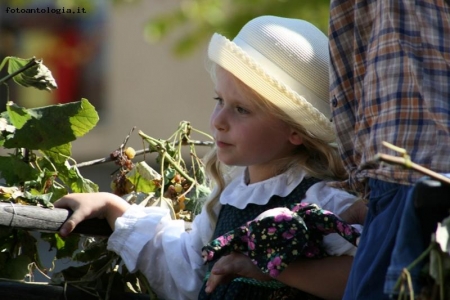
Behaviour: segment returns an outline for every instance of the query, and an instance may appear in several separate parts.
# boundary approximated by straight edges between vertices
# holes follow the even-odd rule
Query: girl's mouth
[[[216,141],[216,144],[218,148],[222,148],[227,147],[232,145],[224,142],[218,141]]]

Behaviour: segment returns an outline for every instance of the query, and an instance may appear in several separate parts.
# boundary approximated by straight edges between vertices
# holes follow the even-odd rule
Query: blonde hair
[[[260,108],[264,112],[278,118],[286,123],[297,132],[299,133],[303,140],[302,144],[297,147],[295,153],[278,161],[278,168],[277,173],[280,174],[296,167],[301,166],[308,176],[324,180],[344,180],[347,175],[337,149],[336,145],[327,143],[315,137],[309,133],[299,124],[279,108],[263,97],[245,84],[237,78],[233,76],[236,86],[241,89],[242,94]],[[227,183],[228,168],[220,162],[217,158],[216,148],[213,148],[204,158],[207,174],[215,186],[214,191],[210,196],[205,205],[209,216],[215,225],[217,217],[213,209],[219,201],[220,195],[225,188]],[[217,66],[215,63],[211,62],[210,74],[214,82],[216,81],[215,73]]]

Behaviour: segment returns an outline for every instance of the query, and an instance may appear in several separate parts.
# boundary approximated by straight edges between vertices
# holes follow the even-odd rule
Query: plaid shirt
[[[450,172],[450,6],[443,0],[331,0],[329,33],[331,62],[330,79],[330,93],[333,118],[338,135],[340,153],[350,175],[345,187],[364,193],[366,179],[371,178],[403,184],[411,184],[424,175],[414,171],[408,171],[401,167],[384,164],[372,163],[376,154],[381,153],[399,156],[399,154],[383,146],[383,140],[406,149],[413,162],[437,172]]]

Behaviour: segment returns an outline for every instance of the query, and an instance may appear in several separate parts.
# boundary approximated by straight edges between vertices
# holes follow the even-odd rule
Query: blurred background
[[[190,121],[193,127],[209,134],[209,115],[213,107],[213,86],[205,65],[207,44],[213,32],[218,32],[232,39],[246,22],[257,16],[267,14],[305,19],[317,25],[326,35],[330,0],[101,0],[0,0],[0,62],[7,56],[41,58],[51,70],[59,88],[51,93],[20,87],[10,81],[8,86],[0,86],[0,111],[4,110],[7,99],[28,108],[88,99],[95,107],[101,117],[98,125],[89,133],[73,142],[72,157],[79,163],[105,157],[120,146],[132,128],[136,127],[127,144],[138,150],[144,147],[137,133],[138,129],[155,138],[168,139],[182,120]],[[82,174],[99,185],[101,191],[109,191],[110,174],[117,168],[112,162],[79,169]],[[6,76],[5,70],[1,70],[0,77]],[[39,13],[30,9],[45,10]]]

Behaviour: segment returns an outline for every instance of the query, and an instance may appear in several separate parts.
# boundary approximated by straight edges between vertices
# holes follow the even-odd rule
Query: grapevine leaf
[[[82,98],[81,102],[81,106],[82,112],[75,116],[71,118],[71,122],[73,131],[76,137],[80,137],[84,135],[88,132],[95,127],[99,119],[99,117],[96,111],[94,106],[86,99]]]
[[[164,172],[165,181],[168,182],[172,180],[177,173],[178,172],[174,169],[169,167],[170,168],[167,168]]]
[[[135,186],[135,190],[139,192],[147,193],[151,193],[156,191],[158,187],[155,183],[155,180],[160,180],[161,178],[160,174],[153,169],[145,162],[138,162],[135,166],[126,176],[129,181]]]
[[[4,226],[0,226],[0,241],[3,241],[4,238],[10,239],[8,238],[12,237],[12,228],[10,227]],[[0,252],[2,252],[1,250],[5,250],[0,248]],[[1,242],[0,244],[2,244]]]
[[[39,269],[43,270],[45,269],[40,259],[38,250],[37,241],[35,237],[29,232],[31,231],[23,230],[18,230],[17,235],[19,237],[21,248],[21,254],[26,255],[31,261],[35,262],[35,263]]]
[[[50,248],[49,251],[50,251],[55,248],[57,249],[58,248],[56,236],[57,238],[58,234],[54,233],[41,232],[41,238],[42,240],[47,242],[50,244]]]
[[[441,263],[441,258],[440,260],[441,254],[437,250],[433,250],[430,252],[429,263],[429,275],[433,278],[436,283],[436,284],[440,285],[441,283],[440,270],[442,266]]]
[[[79,242],[80,237],[76,235],[71,235],[71,236],[64,239],[62,239],[59,235],[55,235],[57,243],[57,249],[56,258],[59,259],[67,257],[72,257],[73,253],[77,250],[78,250]]]
[[[67,144],[58,145],[47,150],[40,151],[45,155],[56,165],[63,165],[67,159],[67,158],[71,156],[71,143],[65,143]]]
[[[19,255],[19,256],[12,258],[11,258],[6,262],[5,267],[2,271],[2,272],[4,274],[3,278],[4,277],[15,280],[23,280],[25,277],[29,272],[28,265],[33,261],[26,255]]]
[[[11,122],[7,120],[9,119],[5,112],[2,113],[0,113],[0,146],[4,146],[3,145],[7,137],[13,135],[14,131],[15,133],[16,127],[12,125],[11,126]]]
[[[25,87],[32,87],[36,88],[40,90],[46,90],[50,91],[57,88],[57,85],[52,75],[50,70],[42,63],[42,60],[37,60],[34,56],[33,58],[25,59],[14,57],[9,57],[8,66],[8,73],[11,74],[18,71],[23,68],[29,64],[33,63],[35,64],[31,67],[14,76],[13,79],[16,83]]]
[[[79,266],[72,266],[65,269],[61,271],[66,282],[67,281],[81,281],[79,280],[87,281],[91,281],[95,279],[97,275],[98,270],[102,269],[106,264],[110,262],[110,258],[106,256],[85,265]]]
[[[35,180],[39,177],[39,172],[33,168],[28,164],[24,162],[15,156],[0,156],[0,172],[2,177],[8,185],[13,185],[18,182],[21,182]]]
[[[74,192],[98,192],[98,185],[94,183],[88,179],[84,178],[80,173],[77,167],[70,165],[68,160],[64,156],[70,152],[71,143],[58,146],[46,151],[40,151],[43,153],[53,162],[53,166],[46,160],[41,160],[39,165],[41,169],[52,168],[57,170],[57,177],[68,187]],[[58,191],[58,195],[61,196],[68,192],[67,190],[61,189]],[[58,199],[55,194],[52,198],[52,201]],[[65,155],[60,155],[62,153]],[[49,179],[47,177],[45,180]]]
[[[196,184],[192,190],[188,193],[189,201],[187,201],[185,209],[191,211],[196,215],[196,214],[200,213],[202,207],[207,198],[210,194],[211,192],[210,188],[204,185],[198,184]]]
[[[5,274],[4,276],[3,274],[3,270],[5,270],[5,267],[7,262],[10,258],[9,255],[10,257],[9,253],[5,252],[0,252],[0,278],[6,278]]]
[[[7,119],[5,118],[0,118],[0,131],[4,132],[14,133],[16,128],[15,126],[9,124]]]
[[[30,112],[25,108],[21,107],[10,101],[9,101],[6,106],[8,114],[7,115],[12,125],[16,127],[16,129],[21,129],[33,116],[31,110]]]
[[[23,195],[22,191],[16,186],[6,187],[0,186],[0,201],[6,201],[8,202],[12,200],[10,199],[14,199]]]
[[[54,207],[51,201],[52,197],[52,193],[42,194],[41,194],[35,190],[34,189],[35,193],[27,192],[29,191],[24,192],[22,197],[28,200],[28,203],[31,203],[35,205],[39,204],[40,205],[47,208],[52,208]]]
[[[14,235],[15,230],[10,227],[4,226],[0,226],[0,254],[3,253],[7,253],[12,249],[15,238],[15,233]],[[2,269],[1,266],[1,259],[5,259],[5,256],[0,256],[0,270]]]
[[[54,167],[58,170],[57,176],[60,181],[66,185],[66,187],[70,188],[71,192],[81,192],[79,193],[88,192],[98,192],[98,185],[94,183],[90,180],[83,177],[76,166],[71,166],[67,160],[62,164],[56,164],[56,161]],[[41,168],[50,166],[50,164],[44,162],[40,165]],[[60,190],[58,194],[60,194],[64,191]],[[55,196],[51,198],[53,201],[56,197]],[[59,163],[61,161],[57,161]]]
[[[450,217],[446,217],[441,223],[438,223],[436,233],[436,241],[440,246],[441,250],[446,253],[450,254],[450,241],[449,237],[450,227]]]
[[[53,275],[53,277],[58,277],[61,273],[64,280],[65,281],[78,281],[90,271],[91,265],[89,264],[84,264],[86,265],[78,266],[71,266],[65,269],[60,272]]]
[[[16,130],[14,136],[8,138],[4,143],[4,147],[9,148],[24,148],[34,150],[47,150],[60,145],[66,144],[85,134],[93,128],[97,124],[99,117],[93,106],[86,99],[82,99],[81,101],[30,109],[25,110],[29,114],[24,114],[24,110],[20,110],[15,104],[8,103],[7,110],[10,120],[20,124],[24,121],[20,118],[28,118],[21,128]]]
[[[39,179],[34,181],[25,182],[23,186],[25,191],[30,191],[34,195],[38,195],[48,193],[50,193],[49,189],[53,186],[54,186],[54,181],[58,173],[54,171],[49,170],[47,167],[43,167],[39,169],[42,171],[40,172]]]
[[[203,167],[198,167],[200,168],[196,168],[195,174],[195,178],[198,183],[201,184],[207,184],[208,180]]]
[[[74,261],[83,262],[89,262],[95,260],[104,255],[107,254],[106,246],[107,242],[107,239],[101,239],[94,242],[92,243],[87,247],[74,255],[73,258]]]
[[[67,257],[71,258],[73,254],[78,248],[80,239],[80,235],[71,235],[65,238],[61,238],[58,233],[46,233],[42,232],[41,235],[41,239],[49,243],[50,245],[50,250],[56,249],[56,258],[59,259]]]
[[[58,186],[53,185],[49,188],[48,192],[52,194],[50,200],[52,203],[59,199],[68,194],[68,192],[66,188]]]
[[[90,180],[85,178],[80,174],[78,169],[74,166],[72,166],[69,170],[69,176],[70,180],[69,185],[71,189],[73,192],[82,193],[87,193],[98,192],[98,185],[93,182]]]

